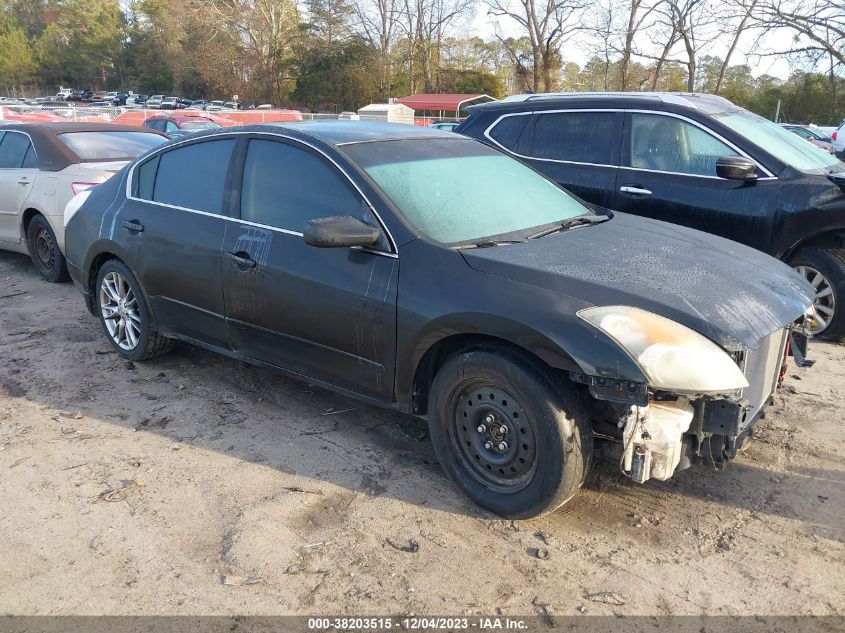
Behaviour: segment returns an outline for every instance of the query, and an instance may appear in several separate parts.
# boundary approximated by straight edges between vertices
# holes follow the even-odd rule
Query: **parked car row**
[[[600,202],[584,200],[588,170],[598,185],[637,149],[637,165],[628,168],[659,195],[672,188],[682,195],[677,160],[709,180],[695,191],[702,198],[725,180],[734,188],[755,188],[768,178],[784,179],[794,200],[812,181],[790,181],[769,155],[759,157],[720,127],[718,140],[734,152],[710,141],[704,120],[687,116],[684,104],[665,96],[618,104],[521,98],[474,110],[460,130],[471,136],[414,126],[341,120],[205,129],[163,144],[168,122],[182,130],[195,121],[175,115],[153,118],[153,128],[116,132],[146,136],[136,158],[107,180],[78,194],[64,208],[64,242],[54,224],[49,226],[70,276],[117,354],[137,362],[165,354],[178,339],[428,420],[433,446],[445,471],[472,500],[498,514],[523,519],[556,509],[576,493],[590,469],[595,436],[619,443],[621,470],[634,481],[663,480],[701,460],[722,465],[735,456],[781,382],[789,355],[805,365],[808,333],[818,326],[818,287],[766,253],[712,234],[616,210],[609,194]],[[9,169],[52,169],[51,152],[34,143]],[[606,162],[596,153],[557,159],[544,155],[542,141],[551,137],[553,147],[610,152]],[[553,121],[545,115],[603,113],[611,118]],[[36,238],[30,250],[42,276],[52,279],[37,252],[50,249]],[[776,129],[811,152],[803,158],[828,156],[776,125]],[[641,132],[660,140],[658,151],[633,141]],[[632,113],[666,117],[676,128],[651,120],[628,120]],[[24,126],[0,126],[0,158],[5,138]],[[567,166],[562,172],[543,176],[544,163]],[[570,165],[584,170],[582,179],[567,176]],[[569,179],[578,196],[552,181]],[[23,235],[21,212],[15,212],[17,236]],[[67,134],[53,130],[60,146],[67,146]]]

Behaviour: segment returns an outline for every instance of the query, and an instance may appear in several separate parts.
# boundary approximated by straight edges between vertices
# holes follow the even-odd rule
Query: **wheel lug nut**
[[[507,434],[509,431],[508,427],[504,425],[501,425],[500,428],[500,432],[503,434]]]
[[[508,447],[508,444],[505,442],[500,442],[498,446],[499,451],[506,451]]]
[[[491,424],[496,421],[494,415],[490,414],[489,414],[485,417],[485,421],[487,424]]]
[[[487,429],[486,425],[482,423],[477,428],[478,433],[484,433]]]
[[[486,441],[484,445],[485,449],[490,450],[494,449],[493,448],[493,444],[490,440]]]

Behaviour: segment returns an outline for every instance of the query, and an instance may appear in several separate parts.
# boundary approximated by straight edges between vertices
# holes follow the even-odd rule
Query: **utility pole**
[[[781,108],[781,99],[778,99],[776,109],[774,121],[775,123],[779,123],[779,120]]]

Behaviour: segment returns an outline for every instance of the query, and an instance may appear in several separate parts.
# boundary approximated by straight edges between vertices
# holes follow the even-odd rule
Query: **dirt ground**
[[[814,343],[815,368],[789,371],[787,381],[747,449],[722,473],[699,465],[664,483],[633,484],[618,474],[612,459],[600,460],[586,489],[559,512],[535,521],[502,521],[471,504],[442,474],[434,458],[423,422],[379,409],[185,345],[154,361],[132,364],[118,358],[72,285],[42,283],[25,257],[0,252],[0,614],[492,614],[518,615],[639,614],[845,614],[845,347]]]

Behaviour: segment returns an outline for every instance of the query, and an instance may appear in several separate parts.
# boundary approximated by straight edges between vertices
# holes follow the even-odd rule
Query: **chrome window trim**
[[[186,144],[216,140],[216,135],[211,135],[200,140],[192,138],[187,138],[153,151],[141,161],[135,162],[127,174],[125,193],[126,199],[179,210],[241,223],[256,227],[302,238],[304,233],[278,227],[274,227],[224,215],[179,206],[136,197],[132,195],[132,187],[137,167],[156,156]],[[308,142],[289,135],[273,132],[259,131],[218,134],[223,138],[246,135],[251,136],[272,136],[295,142],[310,148],[329,161],[340,172],[359,194],[380,225],[387,236],[391,248],[390,252],[360,247],[356,249],[388,257],[398,258],[398,248],[392,235],[386,225],[369,199],[349,175],[334,159],[319,148]]]
[[[551,110],[533,110],[528,112],[510,113],[502,115],[486,128],[483,134],[487,139],[507,153],[528,160],[556,163],[611,168],[627,169],[644,172],[665,174],[717,180],[722,181],[727,179],[715,176],[666,171],[619,165],[598,164],[536,157],[520,154],[504,146],[491,136],[490,132],[504,118],[515,116],[524,116],[576,112],[618,112],[644,114],[662,116],[680,119],[702,130],[734,150],[740,155],[753,161],[766,176],[757,179],[757,181],[777,180],[776,176],[766,168],[756,159],[716,132],[698,122],[683,115],[657,110],[622,108],[566,108]]]
[[[13,168],[15,167],[4,168],[0,167],[0,169],[6,170],[7,169],[34,169],[37,171],[41,171],[40,162],[35,145],[31,136],[28,132],[20,130],[4,129],[0,135],[0,142],[4,138],[6,133],[13,133],[25,135],[28,138],[37,162],[38,166],[34,168],[30,167],[21,167]]]

